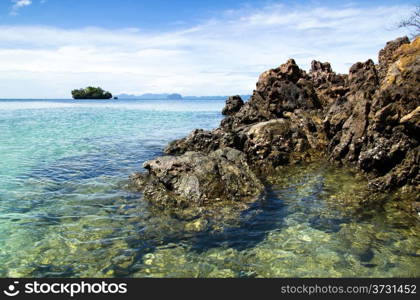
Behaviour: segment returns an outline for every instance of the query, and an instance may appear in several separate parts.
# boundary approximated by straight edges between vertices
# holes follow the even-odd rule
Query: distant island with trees
[[[113,97],[111,93],[103,90],[102,88],[98,87],[90,87],[92,86],[82,89],[76,89],[71,92],[74,99],[110,99]]]

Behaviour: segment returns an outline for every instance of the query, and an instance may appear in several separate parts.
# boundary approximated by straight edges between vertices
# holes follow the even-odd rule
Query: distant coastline
[[[225,100],[229,97],[227,96],[184,96],[180,94],[175,93],[169,94],[171,93],[163,93],[159,94],[147,93],[145,94],[139,95],[125,94],[115,95],[121,100]],[[242,99],[247,100],[252,96],[250,95],[240,95]]]
[[[125,97],[123,93],[123,96],[117,95],[110,99],[82,99],[85,100],[108,100],[106,101],[115,100],[175,100],[173,101],[180,100],[207,100],[224,101],[228,99],[228,96],[183,96],[177,99],[165,97],[164,94],[146,94],[138,96],[134,95],[126,95]],[[0,101],[59,101],[76,100],[80,99],[66,98],[46,98],[48,97],[40,98],[15,98],[1,97]],[[245,102],[252,96],[250,95],[239,95]]]

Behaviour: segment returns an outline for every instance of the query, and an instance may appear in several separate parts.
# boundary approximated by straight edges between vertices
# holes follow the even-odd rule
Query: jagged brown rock
[[[237,113],[226,118],[222,121],[221,128],[228,132],[237,129],[242,126],[252,124],[282,117],[284,112],[292,112],[296,109],[304,109],[309,110],[322,108],[313,86],[305,72],[299,69],[294,60],[290,59],[286,63],[275,69],[264,72],[259,78],[256,89],[251,98]]]
[[[311,69],[309,73],[310,77],[318,97],[323,106],[324,107],[335,102],[338,98],[345,95],[349,90],[347,85],[347,81],[348,75],[336,74],[332,69],[330,64],[326,62],[324,63],[317,61],[312,61],[311,65]]]
[[[225,115],[231,115],[237,112],[241,109],[244,104],[244,102],[241,97],[237,95],[238,96],[232,96],[227,99],[226,104],[226,105],[222,111],[222,114]]]
[[[243,201],[246,199],[257,198],[263,190],[263,186],[260,181],[248,166],[245,155],[240,151],[230,148],[221,148],[206,155],[200,152],[187,152],[179,156],[164,156],[144,163],[144,168],[148,169],[148,174],[137,174],[132,178],[136,185],[144,188],[144,197],[157,206],[163,208],[171,207],[176,208],[184,208],[194,206],[202,206],[217,202]]]
[[[216,129],[212,131],[206,131],[201,129],[197,129],[185,138],[178,140],[173,141],[163,150],[167,154],[182,154],[188,151],[198,151],[208,153],[216,150],[222,148],[229,147],[237,149],[241,149],[243,143],[240,138],[239,135],[234,132],[227,132],[221,129]]]
[[[307,73],[299,68],[292,58],[278,68],[264,72],[259,78],[256,89],[249,101],[243,104],[236,98],[230,98],[224,111],[228,115],[222,121],[220,127],[212,131],[195,130],[188,137],[173,142],[165,149],[165,153],[181,155],[189,151],[200,152],[203,160],[212,155],[216,149],[233,148],[242,152],[247,163],[257,173],[261,175],[274,170],[279,166],[322,156],[329,158],[333,162],[352,164],[370,177],[370,188],[381,191],[404,187],[410,190],[418,190],[420,181],[419,174],[419,164],[420,160],[419,147],[420,102],[419,98],[420,66],[420,37],[411,42],[406,38],[400,38],[387,44],[379,54],[379,66],[371,60],[356,63],[351,67],[348,75],[336,74],[328,63],[312,61],[311,70]]]
[[[361,148],[364,142],[364,139],[369,121],[369,115],[372,99],[379,84],[376,69],[372,60],[369,60],[364,63],[357,63],[350,68],[348,81],[349,91],[342,100],[334,102],[328,111],[327,116],[324,121],[324,126],[326,133],[330,138],[330,142],[328,148],[331,159],[340,160],[344,160],[352,162],[356,161]],[[331,126],[330,118],[334,119],[335,126]]]
[[[400,47],[405,44],[409,44],[410,40],[406,37],[401,37],[387,43],[385,47],[381,50],[380,49],[378,60],[379,62],[378,71],[380,79],[385,77],[387,72],[390,65],[395,62],[397,58],[395,55],[396,50]]]

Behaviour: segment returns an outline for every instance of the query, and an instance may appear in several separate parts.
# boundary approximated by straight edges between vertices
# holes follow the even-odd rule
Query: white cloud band
[[[281,5],[273,5],[259,9],[226,12],[216,19],[208,20],[197,26],[183,30],[168,32],[146,32],[136,29],[111,30],[98,28],[64,29],[50,27],[0,26],[0,97],[69,97],[69,91],[73,88],[90,84],[99,85],[115,93],[178,92],[187,95],[225,95],[251,92],[260,72],[278,65],[293,57],[304,69],[308,67],[312,59],[330,61],[334,69],[340,72],[347,72],[350,64],[370,58],[376,59],[377,52],[386,42],[406,32],[399,30],[390,30],[397,21],[411,9],[406,6],[388,6],[364,8],[352,7],[327,8],[323,7],[288,8]],[[24,85],[26,89],[17,88]]]
[[[11,1],[15,4],[12,7],[11,15],[17,15],[17,13],[19,9],[32,4],[32,1],[30,0],[13,0]]]

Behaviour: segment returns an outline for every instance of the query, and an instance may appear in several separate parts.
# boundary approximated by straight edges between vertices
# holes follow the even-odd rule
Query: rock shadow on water
[[[327,233],[335,233],[340,231],[341,229],[341,225],[345,223],[351,222],[351,218],[327,218],[319,216],[315,216],[309,219],[309,224],[312,228],[323,231]]]
[[[280,229],[284,226],[284,220],[289,213],[286,205],[276,195],[270,187],[266,187],[265,193],[266,197],[250,205],[249,208],[240,213],[240,217],[234,227],[228,225],[220,230],[214,230],[211,226],[204,231],[198,233],[190,239],[192,244],[191,250],[199,253],[207,251],[213,248],[222,247],[231,248],[240,251],[254,247],[265,239],[268,233],[273,230]]]

